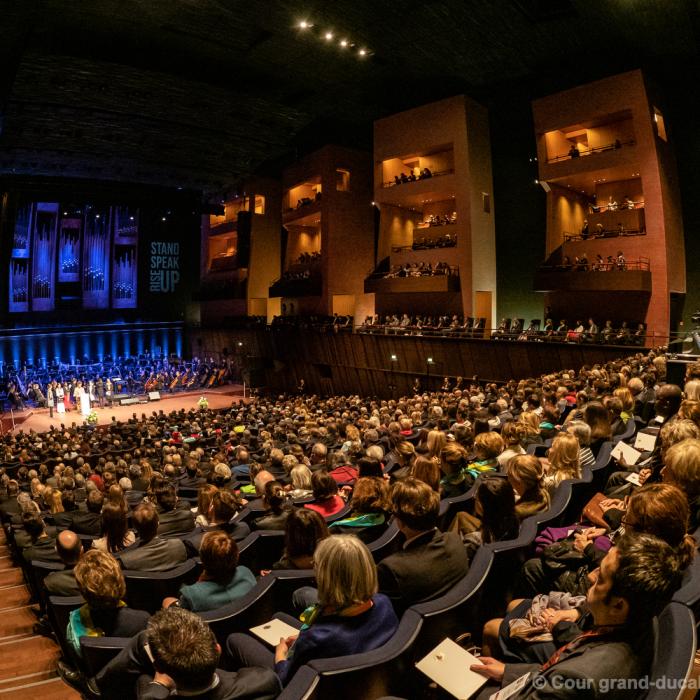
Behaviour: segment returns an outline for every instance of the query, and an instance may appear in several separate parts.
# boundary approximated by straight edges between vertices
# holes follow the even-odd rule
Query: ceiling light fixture
[[[313,27],[313,24],[312,24],[305,20],[301,20],[298,25],[300,29],[304,30]]]
[[[334,36],[332,32],[329,31],[325,33],[325,38],[327,41],[331,41],[332,40]]]
[[[347,40],[343,39],[339,42],[342,48],[346,48],[348,44]]]
[[[360,49],[358,52],[359,56],[363,57],[366,56],[367,52],[366,49]]]

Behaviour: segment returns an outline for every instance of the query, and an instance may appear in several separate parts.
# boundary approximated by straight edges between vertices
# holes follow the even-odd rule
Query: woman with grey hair
[[[573,435],[578,439],[579,445],[579,460],[581,469],[588,467],[590,468],[594,466],[596,459],[590,447],[591,435],[591,429],[589,425],[583,421],[579,420],[572,420],[566,426],[566,432]]]

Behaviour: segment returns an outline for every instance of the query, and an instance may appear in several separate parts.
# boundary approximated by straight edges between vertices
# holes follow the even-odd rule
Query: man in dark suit
[[[18,515],[20,512],[20,504],[16,501],[20,491],[19,484],[16,480],[10,480],[7,484],[7,496],[0,501],[0,514],[3,520],[9,519],[13,515]]]
[[[132,463],[129,468],[129,477],[131,480],[133,490],[145,492],[149,489],[150,485],[147,480],[142,477],[142,469],[140,465],[136,463]]]
[[[116,700],[132,693],[132,689],[136,683],[136,694],[139,699],[158,699],[178,695],[205,700],[235,700],[244,699],[271,700],[279,694],[281,688],[278,678],[272,670],[259,667],[242,668],[237,672],[225,671],[217,668],[221,650],[207,624],[195,614],[181,608],[171,607],[157,613],[151,618],[147,630],[136,635],[127,646],[99,672],[94,682],[105,700]]]
[[[419,480],[410,477],[395,483],[391,497],[393,513],[398,527],[406,539],[402,550],[383,559],[377,566],[379,591],[390,597],[398,614],[411,605],[436,598],[444,594],[468,573],[469,562],[460,537],[454,533],[441,533],[437,528],[437,520],[439,513],[439,496],[430,486]]]
[[[190,533],[195,527],[194,516],[189,507],[187,502],[178,502],[176,487],[170,483],[165,483],[156,489],[155,494],[159,519],[158,535],[163,535],[179,533]]]
[[[233,521],[239,509],[239,503],[235,495],[231,491],[220,490],[213,495],[211,507],[208,517],[210,525],[196,528],[193,533],[185,538],[184,542],[191,556],[197,556],[203,536],[207,532],[219,530],[225,532],[237,541],[241,541],[250,534],[250,528],[246,523]]]
[[[69,530],[63,530],[56,539],[56,550],[65,567],[63,571],[56,571],[47,575],[44,580],[44,586],[50,595],[61,596],[77,596],[81,595],[74,573],[74,567],[78,562],[83,551],[80,539],[75,533]]]
[[[22,555],[26,562],[39,561],[60,563],[60,558],[55,548],[56,538],[47,533],[44,522],[39,513],[33,512],[25,512],[23,515],[23,526],[30,539],[30,544],[23,549]]]
[[[134,528],[140,541],[140,546],[122,551],[119,555],[123,569],[143,571],[166,571],[172,569],[187,560],[187,552],[185,546],[180,539],[164,539],[158,535],[159,516],[155,507],[149,503],[142,503],[134,510],[133,517]]]
[[[59,530],[65,529],[69,529],[78,534],[100,536],[102,528],[101,516],[101,512],[104,500],[103,494],[99,490],[95,489],[89,492],[87,498],[87,511],[78,510],[78,509],[55,514],[54,517],[56,525]]]
[[[602,561],[600,568],[589,575],[592,585],[587,594],[587,604],[593,619],[593,627],[556,651],[542,667],[537,664],[505,664],[491,657],[481,657],[481,664],[472,665],[471,669],[504,686],[530,672],[529,678],[514,697],[518,700],[594,698],[621,700],[639,696],[639,691],[630,682],[645,677],[650,671],[654,645],[653,620],[680,586],[683,574],[678,554],[665,542],[653,536],[636,532],[619,540]],[[487,699],[494,691],[494,686],[487,686],[478,697]]]

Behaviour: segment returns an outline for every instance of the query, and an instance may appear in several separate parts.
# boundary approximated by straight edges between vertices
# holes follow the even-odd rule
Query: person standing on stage
[[[109,401],[110,407],[112,403],[113,389],[113,384],[110,378],[108,377],[105,384],[105,395],[108,403]]]
[[[49,411],[50,418],[53,418],[53,413],[55,398],[54,391],[53,382],[49,382],[47,386],[47,391],[46,396],[47,404]]]
[[[95,385],[95,392],[98,404],[100,408],[105,408],[105,386],[102,378],[99,376]]]

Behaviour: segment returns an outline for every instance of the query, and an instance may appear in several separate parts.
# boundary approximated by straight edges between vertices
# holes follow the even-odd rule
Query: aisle
[[[21,569],[13,565],[5,540],[4,533],[0,528],[0,700],[26,700],[33,697],[45,700],[79,700],[80,694],[64,683],[57,675],[56,662],[60,657],[59,647],[53,640],[33,633],[33,626],[38,620],[32,611],[29,592],[23,581]]]

